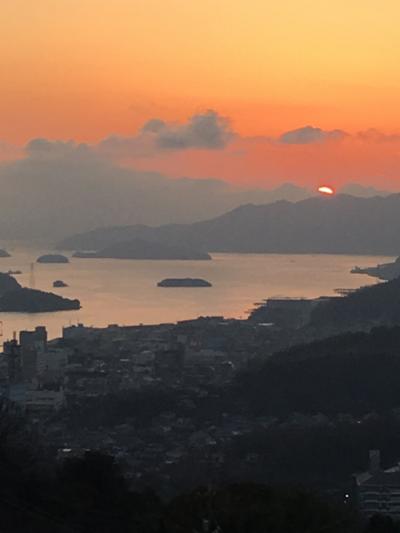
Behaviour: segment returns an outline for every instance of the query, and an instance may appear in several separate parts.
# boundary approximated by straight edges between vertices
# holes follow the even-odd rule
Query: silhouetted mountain
[[[108,225],[190,223],[216,216],[244,203],[257,201],[268,203],[281,199],[298,200],[311,196],[309,191],[296,186],[285,186],[283,190],[238,187],[217,179],[172,179],[155,172],[137,171],[114,164],[89,150],[74,148],[66,143],[45,143],[50,152],[32,150],[33,141],[25,158],[2,164],[0,168],[0,238],[8,240],[21,239],[36,239],[47,242],[54,242],[70,234]]]
[[[390,191],[381,190],[371,186],[365,186],[361,184],[355,183],[351,183],[344,186],[340,189],[340,193],[360,197],[369,198],[367,197],[384,196],[388,196],[391,194]]]
[[[344,195],[333,197],[314,197],[295,203],[283,201],[265,205],[244,205],[221,216],[210,220],[188,225],[171,225],[152,227],[140,225],[119,227],[101,228],[87,233],[79,234],[64,240],[57,245],[62,249],[97,249],[126,240],[138,238],[166,244],[186,246],[211,252],[274,253],[332,253],[397,255],[400,247],[400,194],[394,194],[387,197],[360,198]]]
[[[274,189],[268,191],[264,191],[263,195],[258,197],[257,200],[260,201],[260,200],[264,203],[272,203],[277,201],[284,200],[295,202],[299,201],[315,196],[315,193],[311,190],[307,188],[299,186],[289,182],[286,182]],[[253,193],[253,200],[250,200],[250,193],[248,196],[248,201],[254,201],[255,196]]]
[[[119,242],[106,247],[96,252],[76,252],[72,257],[83,258],[103,258],[126,259],[149,260],[210,260],[211,256],[209,254],[178,246],[165,245],[161,243],[145,241],[140,239],[134,239],[134,240]]]

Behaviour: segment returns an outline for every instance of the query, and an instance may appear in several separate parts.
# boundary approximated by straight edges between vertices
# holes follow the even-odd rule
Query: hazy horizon
[[[223,214],[239,206],[250,203],[267,204],[279,200],[299,201],[318,194],[316,187],[298,185],[294,182],[283,182],[275,186],[263,184],[240,184],[217,178],[206,179],[186,177],[172,178],[158,172],[137,170],[112,159],[101,150],[118,150],[118,139],[106,141],[104,149],[100,144],[97,148],[68,142],[51,142],[41,138],[29,143],[21,158],[3,162],[0,166],[0,240],[33,239],[51,243],[72,234],[108,226],[143,224],[153,226],[175,223],[190,223],[209,219]],[[352,182],[337,188],[337,192],[343,192],[363,197],[389,194],[393,191]],[[166,136],[167,141],[161,135],[162,142],[175,143],[184,141]],[[204,142],[204,131],[202,130],[199,141]],[[210,146],[209,153],[215,150]]]

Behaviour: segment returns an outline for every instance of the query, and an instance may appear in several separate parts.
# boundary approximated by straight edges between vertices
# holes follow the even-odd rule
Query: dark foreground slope
[[[389,410],[400,407],[400,389],[398,385],[398,378],[400,371],[400,359],[398,355],[398,347],[400,343],[400,327],[394,328],[376,328],[370,333],[351,333],[296,347],[284,352],[277,354],[268,360],[239,375],[237,383],[238,388],[235,392],[244,402],[250,412],[274,416],[286,416],[292,413],[335,415],[342,413],[361,415],[375,411]]]
[[[275,533],[318,533],[325,531],[332,533],[354,533],[360,530],[361,523],[356,514],[347,507],[317,496],[305,490],[267,486],[253,482],[224,484],[219,486],[193,488],[173,497],[170,501],[163,501],[156,495],[158,487],[149,487],[141,491],[133,490],[125,477],[120,463],[111,456],[94,451],[86,451],[82,457],[72,457],[61,462],[42,442],[40,436],[15,407],[1,400],[0,405],[0,471],[2,479],[0,492],[1,531],[9,533],[67,533],[71,532],[100,533],[171,533],[202,532],[259,533],[267,531]]]
[[[133,226],[102,228],[68,238],[58,244],[59,249],[87,249],[96,250],[119,242],[137,238],[214,252],[332,253],[397,255],[400,248],[400,193],[386,197],[360,198],[344,195],[333,197],[317,197],[294,203],[282,201],[266,205],[244,205],[219,217],[207,221],[184,225],[170,225],[157,227],[141,226]]]
[[[164,475],[170,476],[174,489],[209,483],[211,478],[222,483],[234,481],[252,481],[283,484],[292,483],[318,488],[348,490],[351,485],[351,474],[366,469],[369,449],[380,449],[385,467],[396,463],[399,458],[400,436],[400,394],[398,385],[400,328],[381,328],[369,333],[350,334],[302,346],[277,354],[267,361],[263,360],[241,373],[234,385],[220,390],[211,387],[201,398],[193,388],[175,387],[164,389],[129,390],[85,402],[79,410],[74,407],[69,414],[72,429],[103,427],[112,432],[122,424],[131,424],[145,435],[145,446],[149,449],[160,444],[160,435],[154,422],[164,413],[175,413],[177,420],[190,420],[197,430],[211,435],[215,441],[211,446],[191,447],[184,443],[185,454],[171,466],[166,466],[163,459],[157,466],[156,479],[165,479]],[[145,468],[153,469],[154,464],[151,459]]]
[[[400,278],[396,278],[390,281],[362,288],[340,299],[340,297],[321,302],[314,310],[311,314],[310,325],[317,330],[320,329],[343,330],[341,331],[370,328],[375,325],[394,325],[400,323]]]

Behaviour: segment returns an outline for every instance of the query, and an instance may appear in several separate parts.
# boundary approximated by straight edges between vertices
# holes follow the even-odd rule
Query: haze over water
[[[245,318],[255,303],[270,297],[317,297],[323,295],[333,295],[336,288],[355,288],[376,282],[372,277],[350,274],[350,270],[354,265],[371,266],[393,259],[389,257],[330,255],[226,254],[213,254],[213,261],[145,261],[102,259],[70,259],[70,264],[34,264],[34,280],[35,288],[56,293],[66,297],[80,299],[82,307],[80,311],[34,314],[0,313],[0,319],[3,323],[3,339],[11,338],[13,332],[45,324],[51,338],[60,336],[63,326],[80,322],[89,325],[104,327],[111,323],[122,325],[142,324],[154,324],[212,315],[222,315],[226,317]],[[0,271],[21,270],[23,275],[15,276],[23,286],[30,286],[30,265],[46,250],[30,250],[18,248],[9,250],[13,257],[0,259]],[[206,279],[213,284],[213,288],[157,288],[157,282],[166,277],[198,277]],[[58,279],[65,281],[70,286],[60,289],[53,288],[52,283]]]

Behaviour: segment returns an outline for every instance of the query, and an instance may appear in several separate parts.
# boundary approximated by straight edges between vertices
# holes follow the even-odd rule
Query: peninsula
[[[0,273],[0,297],[4,295],[6,293],[10,291],[14,291],[22,288],[19,282],[14,278],[7,273]]]
[[[80,301],[76,299],[68,299],[52,293],[26,288],[21,288],[16,290],[7,292],[0,298],[0,312],[40,313],[72,310],[77,310],[81,308]]]
[[[382,280],[389,281],[394,279],[400,276],[400,256],[395,261],[391,263],[387,263],[379,264],[374,267],[370,267],[362,268],[357,266],[352,269],[350,273],[359,274],[365,274]]]
[[[52,312],[57,311],[74,310],[81,309],[80,301],[76,299],[67,299],[55,294],[28,288],[23,288],[17,280],[8,274],[0,273],[0,312],[10,312],[33,313]]]

